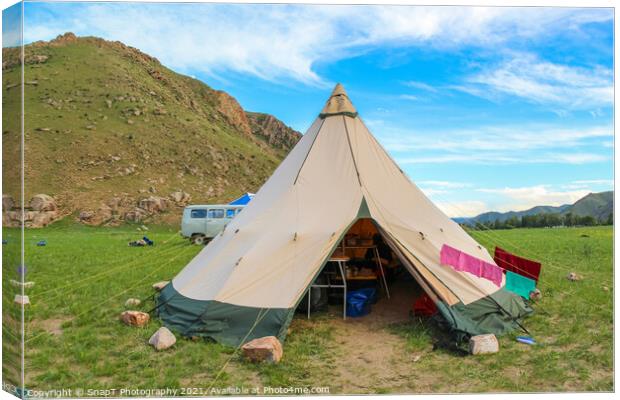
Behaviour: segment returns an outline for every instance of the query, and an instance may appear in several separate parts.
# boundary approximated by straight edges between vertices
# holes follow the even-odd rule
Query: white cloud
[[[587,189],[593,191],[592,188],[595,187],[599,188],[603,187],[608,188],[613,188],[614,184],[614,181],[609,179],[593,179],[589,180],[578,180],[571,182],[567,184],[561,185],[562,188],[567,189]]]
[[[158,58],[166,65],[184,72],[198,71],[216,76],[223,71],[253,75],[271,81],[287,78],[308,84],[321,85],[327,83],[316,72],[316,64],[349,57],[379,46],[419,46],[445,48],[468,45],[492,48],[498,44],[513,40],[528,40],[571,30],[577,32],[582,24],[611,20],[614,12],[603,9],[571,9],[549,8],[378,6],[272,5],[172,4],[70,4],[50,3],[42,7],[49,12],[31,14],[30,29],[26,30],[26,41],[49,39],[60,33],[71,31],[83,35],[98,35],[107,39],[120,40]],[[591,88],[593,97],[597,89]]]
[[[494,99],[501,95],[516,96],[535,103],[570,109],[595,109],[590,112],[595,117],[601,115],[600,107],[607,107],[613,105],[613,73],[611,69],[598,66],[591,68],[586,68],[556,64],[542,60],[534,55],[525,53],[516,53],[498,65],[487,67],[482,71],[466,79],[466,83],[459,88],[473,95]],[[554,109],[554,112],[565,113],[563,109]]]
[[[399,96],[401,99],[413,101],[418,101],[419,99],[418,97],[413,95],[407,94],[403,94]]]
[[[548,124],[535,124],[516,126],[482,126],[475,129],[459,129],[440,131],[419,131],[414,128],[410,129],[395,128],[384,121],[373,124],[372,129],[385,147],[400,163],[407,164],[442,163],[511,164],[542,163],[583,164],[610,160],[613,155],[605,143],[601,143],[601,139],[613,138],[613,127],[604,125],[599,126],[559,128]]]
[[[496,210],[503,212],[514,210],[524,210],[536,206],[543,205],[558,206],[566,204],[571,204],[590,193],[590,190],[572,190],[564,191],[552,189],[549,185],[538,185],[526,187],[506,187],[498,189],[480,188],[475,190],[479,192],[492,194],[501,196],[504,200],[501,207]]]
[[[590,153],[573,153],[567,154],[555,153],[551,153],[538,156],[533,156],[524,157],[519,155],[489,154],[471,153],[473,154],[444,155],[426,156],[396,157],[396,161],[400,164],[406,165],[415,164],[457,163],[480,164],[494,164],[492,165],[504,164],[582,164],[607,161],[611,158],[605,155]]]
[[[460,182],[443,181],[433,180],[422,180],[415,183],[421,186],[429,186],[450,189],[470,187],[471,185],[470,183]]]
[[[472,200],[473,201],[459,201],[453,202],[437,201],[433,202],[447,215],[452,218],[457,217],[471,217],[476,216],[480,214],[489,210],[488,206],[485,202]]]
[[[429,150],[440,150],[448,152],[489,151],[499,151],[506,150],[509,142],[509,151],[522,150],[560,148],[575,148],[590,139],[601,138],[613,138],[614,132],[612,126],[593,126],[582,128],[560,128],[542,125],[523,125],[521,126],[481,126],[475,129],[448,130],[439,132],[417,132],[413,130],[396,129],[383,126],[380,131],[381,139],[387,149],[394,151]]]
[[[405,84],[403,85],[417,89],[419,89],[430,92],[437,93],[438,89],[430,85],[423,82],[415,81],[408,81],[403,83]]]

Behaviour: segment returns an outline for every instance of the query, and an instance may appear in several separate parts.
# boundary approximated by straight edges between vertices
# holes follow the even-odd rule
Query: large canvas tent
[[[209,337],[226,344],[236,345],[258,337],[273,335],[283,340],[296,307],[349,228],[361,218],[371,219],[384,239],[418,283],[436,304],[450,331],[463,335],[490,333],[500,334],[516,328],[519,319],[531,311],[519,296],[505,290],[503,280],[499,287],[492,282],[469,273],[456,270],[440,263],[440,249],[445,244],[494,265],[492,257],[457,224],[441,212],[405,175],[364,125],[340,83],[335,88],[318,118],[245,209],[163,289],[158,299],[158,312],[164,323],[184,335]]]

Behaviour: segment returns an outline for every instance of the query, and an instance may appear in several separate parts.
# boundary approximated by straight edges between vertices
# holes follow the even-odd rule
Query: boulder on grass
[[[139,299],[131,298],[125,302],[125,307],[137,306],[141,304],[141,302]]]
[[[258,338],[246,343],[242,347],[242,349],[244,356],[253,362],[260,362],[264,361],[272,363],[278,363],[282,357],[283,351],[280,341],[274,336],[268,336],[266,337]]]
[[[121,313],[120,317],[121,321],[130,326],[143,327],[148,323],[150,318],[149,314],[143,312],[137,311],[126,311]]]
[[[29,298],[28,296],[16,295],[15,294],[14,302],[21,305],[26,305],[30,304]]]
[[[157,350],[163,350],[168,348],[172,346],[176,343],[176,338],[172,332],[166,327],[161,327],[153,334],[149,340],[149,344],[153,346]]]
[[[574,272],[571,272],[567,277],[568,280],[573,281],[578,281],[582,279],[582,276]]]
[[[499,344],[497,339],[494,334],[485,334],[471,337],[469,343],[469,352],[473,355],[496,353],[499,351]]]
[[[161,281],[152,285],[152,288],[156,290],[156,291],[160,291],[166,286],[169,284],[169,281]]]

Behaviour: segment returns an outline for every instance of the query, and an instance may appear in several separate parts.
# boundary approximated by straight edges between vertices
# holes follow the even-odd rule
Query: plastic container
[[[349,317],[360,317],[369,314],[371,309],[371,305],[376,299],[376,288],[364,288],[358,290],[352,291],[347,293],[347,308],[346,315]]]

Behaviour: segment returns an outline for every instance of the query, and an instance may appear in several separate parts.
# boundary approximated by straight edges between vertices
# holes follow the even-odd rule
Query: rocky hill
[[[270,146],[281,151],[285,154],[295,145],[299,138],[299,133],[286,125],[281,121],[269,114],[246,112],[249,121],[252,134],[266,142]]]
[[[71,215],[85,222],[116,224],[125,221],[176,221],[184,203],[226,202],[245,192],[255,192],[301,136],[271,115],[245,112],[236,100],[225,92],[214,90],[200,81],[176,73],[165,67],[156,59],[122,43],[67,33],[49,42],[37,42],[25,47],[25,192],[27,201],[40,193],[52,196],[58,216]],[[18,49],[3,49],[3,195],[5,212],[11,203],[10,197],[17,199],[20,190],[19,155],[20,66]],[[4,217],[5,224],[12,219]]]

